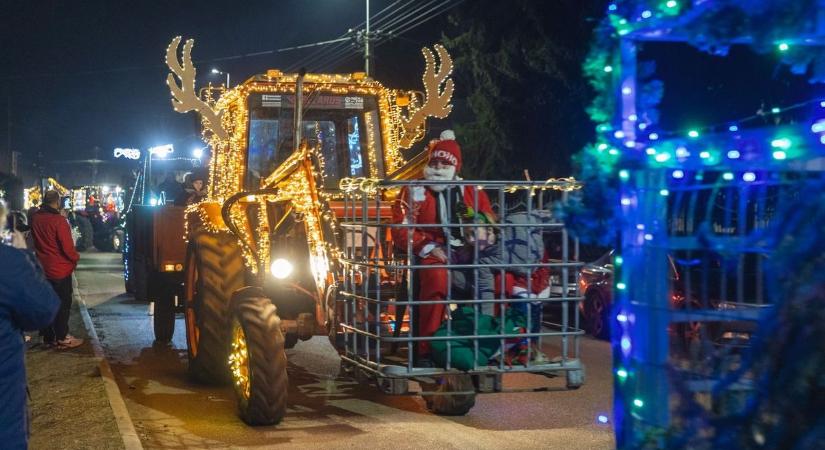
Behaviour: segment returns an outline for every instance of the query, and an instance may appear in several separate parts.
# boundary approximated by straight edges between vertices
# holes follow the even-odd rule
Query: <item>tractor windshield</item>
[[[324,189],[337,189],[340,178],[369,176],[372,170],[383,173],[380,123],[376,99],[371,96],[321,94],[313,93],[305,97],[302,135],[312,147],[319,148],[324,162]],[[249,98],[249,122],[246,189],[259,189],[262,180],[274,171],[294,150],[293,111],[295,96],[286,94],[251,94]],[[376,153],[375,168],[371,168],[367,149],[373,149]]]

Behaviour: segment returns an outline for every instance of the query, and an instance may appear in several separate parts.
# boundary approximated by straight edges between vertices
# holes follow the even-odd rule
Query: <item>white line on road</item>
[[[80,312],[90,337],[94,353],[99,360],[99,365],[101,376],[103,380],[108,399],[111,407],[126,450],[142,450],[143,448],[114,377],[112,370],[105,357],[102,346],[99,340],[84,300],[82,298],[75,282],[74,291],[76,300],[78,301]]]

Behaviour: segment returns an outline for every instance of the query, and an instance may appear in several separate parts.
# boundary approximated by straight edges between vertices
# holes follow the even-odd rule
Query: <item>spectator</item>
[[[21,211],[13,211],[7,214],[7,227],[11,235],[11,246],[15,248],[32,250],[33,249],[30,237],[30,229],[27,223],[26,217]]]
[[[166,173],[164,181],[159,184],[157,188],[158,198],[163,199],[163,203],[170,203],[176,200],[184,191],[180,183],[177,182],[174,171],[170,171]]]
[[[60,306],[60,300],[45,279],[36,259],[29,253],[0,244],[0,406],[0,447],[12,449],[27,449],[29,427],[26,400],[27,390],[24,360],[24,344],[23,331],[32,331],[48,325],[52,322]]]
[[[70,310],[72,302],[72,274],[80,257],[75,249],[68,221],[60,212],[60,196],[58,192],[52,190],[45,193],[42,206],[33,216],[31,230],[37,256],[44,269],[46,278],[53,287],[61,302],[60,308],[56,317],[52,324],[40,330],[45,344],[54,346],[59,349],[67,349],[77,347],[84,341],[68,334],[68,325]]]
[[[186,174],[186,188],[175,200],[175,205],[180,206],[185,206],[199,202],[206,197],[205,182],[204,177],[195,173]]]

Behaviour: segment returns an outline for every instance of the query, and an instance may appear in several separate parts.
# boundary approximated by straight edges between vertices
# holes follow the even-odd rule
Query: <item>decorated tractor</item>
[[[242,420],[253,425],[277,423],[285,413],[288,384],[285,350],[315,335],[328,336],[341,355],[344,372],[375,382],[387,393],[406,394],[411,380],[420,381],[429,409],[440,414],[465,414],[473,405],[476,392],[501,391],[501,373],[522,371],[546,374],[556,371],[568,374],[568,387],[575,388],[583,383],[583,369],[577,355],[578,318],[563,317],[563,329],[544,332],[537,320],[517,332],[502,326],[484,339],[478,326],[457,336],[448,328],[458,320],[446,314],[444,336],[428,338],[446,347],[447,359],[440,367],[422,366],[412,352],[425,338],[415,335],[417,259],[406,249],[407,243],[392,242],[393,230],[412,227],[409,221],[392,220],[392,210],[404,189],[424,189],[413,182],[427,162],[426,152],[405,161],[402,151],[424,138],[426,117],[445,117],[450,113],[452,59],[442,46],[425,50],[424,94],[389,89],[364,74],[287,74],[271,69],[214,98],[209,92],[197,95],[191,52],[194,41],[186,41],[179,56],[180,36],[167,49],[168,81],[176,112],[198,112],[211,150],[206,199],[186,207],[183,301],[190,376],[205,382],[233,381]],[[536,205],[549,195],[562,196],[578,186],[568,181],[498,183],[458,182],[467,190],[489,190],[503,216],[507,204]],[[563,341],[561,356],[552,361],[531,359],[528,347],[522,362],[499,357],[494,364],[478,354],[478,342],[483,349],[551,334]],[[531,267],[552,266],[564,286],[556,297],[522,299],[522,304],[554,301],[567,314],[577,315],[575,281],[567,283],[578,267],[565,233],[562,259],[537,262]],[[458,371],[448,352],[451,346],[477,353],[475,361]],[[459,300],[434,301],[446,311],[450,303],[478,310],[478,293]],[[564,233],[560,223],[548,221],[544,229]],[[498,301],[495,314],[505,315],[504,301]],[[492,267],[503,272],[503,263]],[[471,225],[456,224],[463,230]]]

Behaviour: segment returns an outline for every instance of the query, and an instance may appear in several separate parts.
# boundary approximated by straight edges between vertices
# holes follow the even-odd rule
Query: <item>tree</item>
[[[456,87],[454,122],[456,131],[465,153],[463,173],[469,178],[500,178],[521,177],[523,169],[529,169],[533,178],[570,175],[570,157],[592,138],[592,126],[584,110],[591,93],[581,73],[581,63],[587,51],[594,20],[587,20],[603,12],[603,2],[582,2],[574,0],[541,1],[515,0],[508,2],[483,0],[465,3],[450,16],[451,27],[443,39],[454,58]]]

